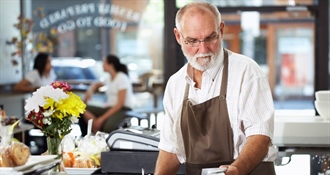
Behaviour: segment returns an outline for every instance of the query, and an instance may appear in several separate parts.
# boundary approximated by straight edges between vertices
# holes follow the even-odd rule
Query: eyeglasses
[[[212,44],[216,43],[219,38],[219,34],[212,34],[212,35],[208,37],[203,40],[194,39],[186,40],[182,34],[180,31],[180,33],[184,40],[185,44],[187,44],[188,46],[188,44],[193,47],[198,47],[202,41],[203,42],[206,44]]]

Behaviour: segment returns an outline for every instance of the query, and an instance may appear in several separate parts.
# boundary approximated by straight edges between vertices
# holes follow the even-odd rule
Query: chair
[[[151,83],[150,79],[153,75],[153,73],[151,72],[147,72],[142,74],[139,76],[139,83],[135,84],[134,85],[134,92],[151,92],[152,90],[152,81]]]
[[[133,84],[133,89],[134,93],[148,92],[149,93],[153,96],[153,101],[154,105],[153,105],[155,108],[158,107],[158,99],[159,89],[163,90],[162,85],[162,83],[159,83],[159,78],[162,74],[162,72],[158,70],[152,70],[149,72],[144,73],[139,76],[139,83],[137,83]],[[155,87],[155,82],[157,82],[156,84],[161,85],[161,89],[160,86]],[[162,82],[162,78],[160,81]]]
[[[138,112],[131,110],[133,111],[128,111],[125,113],[128,119],[135,118],[138,120],[138,124],[139,126],[141,125],[141,121],[144,119],[148,120],[148,123],[150,123],[150,116],[147,115],[142,113]]]
[[[125,128],[127,128],[131,126],[131,119],[132,117],[131,116],[127,116],[127,117],[120,121],[119,121],[117,125],[118,129]]]
[[[128,111],[125,113],[127,117],[127,120],[129,120],[129,123],[131,118],[136,118],[138,120],[138,124],[139,126],[141,125],[141,121],[145,119],[146,120],[148,121],[148,128],[153,127],[157,127],[157,119],[158,113],[162,112],[165,110],[161,108],[155,108],[151,107],[153,108],[145,108],[137,109],[130,111]],[[154,114],[155,118],[155,123],[152,127],[151,124],[151,120],[150,122],[151,114]],[[131,126],[130,124],[129,126]]]

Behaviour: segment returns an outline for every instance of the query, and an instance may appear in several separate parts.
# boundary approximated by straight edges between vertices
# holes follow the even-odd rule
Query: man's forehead
[[[199,21],[201,20],[193,21],[193,20],[189,22],[190,21],[186,21],[182,23],[183,25],[181,26],[182,31],[181,31],[184,36],[187,37],[189,37],[196,38],[205,36],[204,37],[208,36],[217,31],[217,26],[214,20],[206,19],[206,22],[205,20]]]
[[[190,39],[188,38],[195,39],[202,39],[210,36],[216,33],[218,33],[213,29],[214,30],[210,29],[212,30],[202,30],[204,31],[191,30],[184,33],[183,34],[186,39]]]

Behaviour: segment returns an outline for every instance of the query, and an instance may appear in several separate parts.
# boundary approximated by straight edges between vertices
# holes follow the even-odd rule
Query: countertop
[[[299,146],[304,147],[308,146],[313,147],[330,147],[330,120],[325,120],[319,116],[288,116],[282,115],[280,116],[275,116],[274,119],[275,123],[274,126],[274,132],[273,143],[278,146]]]

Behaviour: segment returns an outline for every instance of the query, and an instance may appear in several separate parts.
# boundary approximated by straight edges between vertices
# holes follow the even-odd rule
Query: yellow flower
[[[54,104],[55,102],[53,98],[46,98],[45,102],[46,100],[46,104],[42,107],[45,109],[49,109],[53,110],[54,108]]]
[[[27,119],[35,124],[39,128],[43,131],[46,136],[63,138],[62,137],[67,134],[71,131],[70,125],[74,122],[78,122],[75,119],[79,118],[81,114],[85,112],[85,108],[86,106],[79,96],[70,91],[70,87],[67,83],[59,82],[54,82],[48,86],[43,86],[33,93],[33,96],[26,100],[27,104],[26,103],[25,108],[28,112]]]

